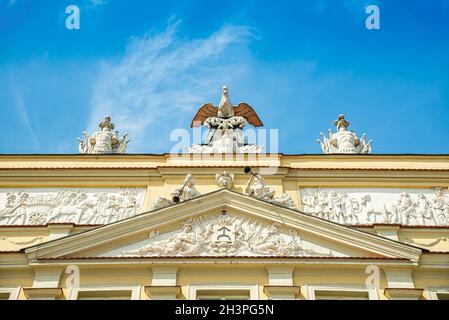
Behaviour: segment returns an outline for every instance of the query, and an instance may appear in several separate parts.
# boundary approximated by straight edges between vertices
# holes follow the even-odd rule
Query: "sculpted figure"
[[[434,200],[433,198],[432,206],[436,216],[437,216],[441,224],[449,224],[449,200],[445,195],[444,189],[440,188],[436,190]]]
[[[220,174],[216,174],[215,178],[216,182],[219,187],[228,189],[232,188],[234,179],[234,175],[226,172],[225,170],[224,172]]]
[[[172,197],[179,197],[179,200],[182,201],[188,200],[197,197],[201,195],[195,187],[193,176],[190,173],[186,175],[183,186],[175,189],[171,194]],[[168,199],[164,197],[159,197],[154,200],[153,209],[161,208],[175,204],[175,203],[172,199]]]
[[[179,233],[173,235],[167,240],[156,241],[136,250],[126,251],[122,253],[122,256],[149,256],[156,255],[154,256],[175,255],[189,255],[195,253],[196,249],[197,240],[191,224],[187,223],[183,225],[183,230]]]
[[[262,126],[262,123],[252,107],[246,103],[240,103],[234,107],[229,98],[228,87],[224,86],[222,90],[222,95],[219,105],[215,106],[211,103],[204,104],[198,111],[191,123],[191,127],[197,127],[204,125],[209,131],[206,139],[202,145],[195,144],[186,148],[189,153],[259,153],[263,151],[263,146],[257,146],[246,143],[244,136],[243,129],[248,123],[256,127]]]
[[[307,213],[315,214],[319,212],[318,207],[318,198],[317,191],[313,190],[308,190],[307,193],[302,200],[303,207],[303,211]]]
[[[292,209],[296,209],[296,205],[289,195],[284,193],[279,196],[275,196],[275,190],[270,186],[266,185],[263,177],[259,174],[253,174],[248,182],[245,190],[248,195],[268,202],[286,207]]]
[[[231,216],[224,209],[220,215],[211,214],[209,215],[192,217],[190,221],[184,224],[182,230],[165,237],[161,241],[159,231],[151,231],[148,242],[140,248],[123,251],[120,256],[237,256],[299,256],[305,253],[309,255],[329,256],[333,253],[321,252],[320,246],[314,246],[303,242],[297,230],[289,229],[289,234],[281,232],[279,223],[275,222],[269,225],[261,221],[247,217]]]
[[[99,124],[100,131],[94,133],[91,137],[85,132],[83,134],[84,140],[78,139],[79,143],[79,152],[85,154],[106,154],[121,153],[125,153],[129,140],[127,140],[127,134],[120,138],[119,137],[119,131],[112,132],[115,126],[111,121],[110,116],[106,116],[104,121]]]
[[[368,194],[364,196],[363,196],[361,200],[361,206],[364,206],[368,222],[372,222],[374,223],[378,222],[382,222],[382,220],[383,214],[381,209],[375,206],[370,195]],[[387,217],[385,217],[385,221],[389,221]]]
[[[192,174],[190,174],[190,173],[186,175],[183,187],[178,188],[170,195],[175,196],[179,196],[181,201],[188,200],[197,197],[201,195],[195,187],[195,183]]]
[[[416,206],[411,199],[409,194],[405,192],[402,192],[398,201],[398,202],[397,206],[399,215],[402,223],[407,224],[407,225],[412,223],[411,222],[418,224],[416,208]]]
[[[366,144],[366,136],[367,135],[363,134],[361,140],[357,137],[356,133],[348,130],[349,124],[345,119],[344,114],[339,115],[337,120],[333,121],[337,129],[337,133],[333,133],[332,130],[328,129],[329,139],[322,133],[319,134],[322,136],[323,141],[317,140],[321,147],[323,152],[327,154],[330,153],[353,154],[362,154],[371,153],[371,146],[372,142],[371,140]]]
[[[281,247],[282,243],[281,237],[278,229],[279,225],[279,224],[275,223],[270,226],[266,235],[266,236],[261,239],[258,244],[257,244],[252,247],[252,251],[262,254],[273,254],[277,252]]]
[[[350,224],[354,224],[354,225],[359,223],[356,213],[360,211],[360,206],[356,199],[352,199],[345,193],[341,193],[340,196],[340,200],[343,206],[344,218],[345,223]]]
[[[434,223],[435,221],[430,203],[424,194],[419,194],[418,197],[418,202],[416,208],[416,212],[417,218],[421,220],[422,225],[428,225]]]
[[[327,192],[323,190],[318,192],[318,199],[317,197],[319,211],[318,212],[318,217],[330,220],[331,218],[331,206],[330,202],[328,198],[328,194]]]

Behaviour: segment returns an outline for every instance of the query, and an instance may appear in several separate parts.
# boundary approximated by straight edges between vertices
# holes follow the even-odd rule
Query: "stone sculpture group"
[[[158,231],[152,232],[150,238],[146,244],[136,249],[124,250],[120,255],[125,257],[142,256],[333,256],[332,252],[326,249],[312,247],[302,240],[295,229],[290,229],[282,232],[280,223],[267,224],[248,217],[232,216],[224,211],[219,215],[198,216],[183,224],[182,230],[169,234],[163,239]]]
[[[345,120],[345,116],[342,113],[334,123],[337,129],[337,133],[333,133],[331,129],[328,130],[329,137],[326,137],[322,132],[321,134],[323,141],[317,140],[321,147],[323,152],[327,154],[368,154],[372,152],[372,141],[366,142],[366,136],[367,135],[363,134],[360,140],[356,133],[348,130],[350,123]]]

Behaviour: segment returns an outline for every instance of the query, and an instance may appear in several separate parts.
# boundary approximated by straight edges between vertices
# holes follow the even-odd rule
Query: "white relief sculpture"
[[[204,104],[198,111],[191,123],[191,127],[198,127],[203,124],[209,131],[207,136],[203,144],[194,144],[190,147],[186,147],[187,153],[261,153],[265,147],[246,143],[243,130],[248,123],[256,127],[263,125],[259,118],[252,107],[245,103],[241,103],[237,106],[233,106],[229,98],[227,85],[222,88],[222,95],[220,103],[217,107],[210,103]]]
[[[156,209],[172,205],[176,203],[174,200],[182,201],[188,200],[197,197],[201,195],[195,187],[195,183],[192,175],[190,173],[186,175],[183,186],[175,189],[171,194],[173,200],[163,197],[159,197],[154,200],[153,205],[153,209]]]
[[[303,211],[321,218],[344,224],[354,225],[380,223],[411,225],[423,225],[427,226],[436,225],[449,225],[448,215],[449,207],[449,201],[448,192],[442,189],[436,189],[432,195],[431,191],[426,193],[417,191],[413,193],[402,191],[398,193],[379,192],[369,193],[363,193],[356,191],[351,193],[339,191],[323,189],[305,189],[302,198]]]
[[[143,210],[144,191],[135,189],[105,190],[68,190],[67,190],[39,192],[41,191],[26,191],[9,192],[5,194],[4,208],[0,210],[0,225],[41,225],[49,223],[99,224],[106,224],[131,217],[142,212]]]
[[[431,247],[435,246],[441,242],[449,242],[449,238],[445,237],[441,237],[439,238],[438,238],[433,241],[426,243],[420,242],[422,241],[417,241],[413,239],[409,238],[405,238],[404,241],[405,243],[419,246],[427,248],[431,248]]]
[[[84,139],[82,140],[78,137],[79,147],[79,152],[83,154],[121,154],[125,153],[128,144],[130,140],[127,138],[128,134],[125,134],[123,137],[119,138],[119,131],[111,131],[115,128],[115,124],[111,122],[111,118],[108,116],[106,116],[104,121],[99,124],[101,131],[96,132],[90,137],[85,131],[83,134]]]
[[[11,238],[5,237],[0,237],[0,240],[8,241],[10,243],[16,245],[25,245],[38,244],[42,242],[43,241],[43,237],[33,237],[30,239],[25,240],[21,240],[17,241],[18,240],[12,240]]]
[[[437,189],[436,192],[435,197],[432,202],[432,206],[434,213],[435,213],[434,218],[436,217],[441,224],[448,224],[449,226],[449,199],[445,194],[444,190],[442,189]]]
[[[172,236],[166,240],[155,241],[148,245],[138,249],[129,251],[124,253],[123,256],[148,256],[157,255],[161,256],[176,255],[188,255],[192,254],[196,252],[196,244],[197,240],[191,224],[187,222],[183,227],[182,231]]]
[[[215,178],[216,182],[219,187],[228,189],[232,188],[234,180],[234,175],[226,172],[227,171],[222,172],[224,173],[216,174]]]
[[[123,257],[182,256],[318,256],[322,257],[335,256],[341,256],[341,254],[302,240],[295,229],[289,229],[282,230],[282,226],[278,223],[267,224],[247,217],[233,216],[224,211],[218,215],[214,214],[192,218],[184,223],[182,230],[162,235],[157,231],[151,233],[151,237],[143,245],[138,243],[136,248],[122,249],[117,254]],[[110,256],[110,252],[103,255]]]
[[[393,207],[388,207],[390,208],[384,207],[382,208],[378,207],[376,203],[374,203],[370,195],[368,194],[361,197],[361,205],[365,208],[367,220],[368,223],[381,223],[379,222],[395,223],[394,218]]]
[[[323,152],[327,154],[368,154],[373,152],[371,147],[372,143],[371,139],[367,144],[366,141],[366,136],[367,135],[363,134],[360,140],[356,133],[348,130],[350,123],[346,121],[343,114],[339,115],[337,120],[333,121],[337,129],[337,132],[333,133],[331,129],[328,130],[329,137],[327,137],[322,133],[319,134],[322,136],[323,141],[317,140],[321,147]]]
[[[276,197],[274,188],[266,185],[263,177],[259,174],[255,174],[253,173],[250,179],[247,184],[245,191],[247,195],[252,196],[258,199],[262,200],[278,205],[293,209],[296,209],[296,206],[293,200],[289,195],[284,193]]]

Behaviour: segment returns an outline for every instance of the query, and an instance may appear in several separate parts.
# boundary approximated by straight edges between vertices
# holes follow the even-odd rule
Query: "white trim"
[[[130,291],[131,294],[130,299],[133,300],[140,300],[141,289],[141,285],[129,286],[106,285],[104,286],[90,286],[75,288],[70,289],[69,293],[68,300],[77,300],[80,292],[88,292],[97,291],[101,292],[102,291],[106,292],[117,291]]]
[[[259,300],[259,285],[255,284],[255,285],[228,284],[223,284],[218,283],[214,284],[197,284],[188,286],[188,295],[187,300],[197,300],[197,290],[214,290],[218,291],[237,290],[249,290],[249,300]]]
[[[305,285],[305,289],[307,294],[307,300],[315,300],[315,291],[320,291],[320,290],[324,291],[347,292],[364,292],[368,293],[369,300],[379,300],[379,296],[376,288],[369,289],[363,286],[351,285],[334,285],[330,286],[314,285]]]
[[[21,288],[21,286],[16,286],[18,287],[0,287],[0,293],[9,293],[9,297],[8,300],[18,300],[19,295]]]
[[[449,287],[431,287],[433,288],[428,288],[429,300],[439,300],[437,295],[438,293],[449,294]]]

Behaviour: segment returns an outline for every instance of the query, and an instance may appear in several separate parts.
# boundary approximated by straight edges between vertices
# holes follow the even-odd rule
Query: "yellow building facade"
[[[245,103],[233,106],[224,86],[220,105],[204,104],[192,120],[192,127],[206,126],[209,130],[203,144],[192,144],[184,153],[156,154],[126,154],[127,135],[120,137],[109,117],[99,124],[100,130],[79,140],[79,155],[0,155],[0,298],[16,300],[37,299],[133,299],[138,300],[157,299],[202,300],[229,299],[263,300],[272,299],[369,299],[373,300],[410,299],[449,299],[449,155],[373,155],[370,142],[348,130],[349,124],[341,114],[335,122],[336,132],[331,131],[319,141],[324,155],[291,155],[263,152],[263,147],[249,142],[243,131],[247,124],[260,128],[262,123],[252,107]]]
[[[174,157],[170,155],[115,155],[0,155],[1,218],[0,237],[0,294],[3,299],[204,299],[443,299],[449,295],[449,226],[444,220],[449,180],[449,155],[285,155],[281,154],[234,156],[227,155]],[[253,174],[243,172],[248,165],[254,174],[275,167],[264,179],[264,187],[269,186],[276,196],[270,199],[260,199],[248,193],[248,182]],[[357,220],[352,221],[350,214],[338,222],[338,205],[330,206],[335,193],[343,198],[349,195]],[[196,192],[190,198],[170,203],[172,197],[183,185]],[[401,198],[411,199],[414,214],[401,211]],[[419,200],[426,197],[432,219],[426,219]],[[283,193],[293,200],[293,205],[274,201]],[[377,211],[366,204],[367,195],[381,208]],[[395,207],[399,217],[388,219],[389,206]]]

